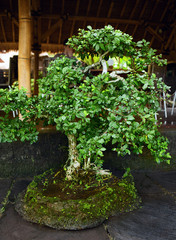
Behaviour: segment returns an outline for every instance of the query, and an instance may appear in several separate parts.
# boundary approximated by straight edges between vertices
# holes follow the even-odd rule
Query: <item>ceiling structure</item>
[[[176,0],[47,0],[31,0],[32,30],[33,46],[36,50],[37,47],[43,51],[57,52],[62,51],[64,40],[77,33],[79,28],[86,28],[87,25],[91,25],[94,28],[100,28],[110,23],[115,28],[132,35],[135,41],[141,40],[143,38],[150,42],[152,47],[156,49],[171,61],[176,61]],[[17,50],[18,46],[19,20],[18,22],[18,0],[1,0],[0,17],[0,51]]]

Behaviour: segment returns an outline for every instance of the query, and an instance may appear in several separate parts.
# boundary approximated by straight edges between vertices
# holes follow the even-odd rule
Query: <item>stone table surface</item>
[[[133,174],[138,192],[142,199],[142,204],[141,208],[130,213],[123,214],[118,216],[111,217],[102,224],[102,225],[95,228],[77,231],[60,231],[30,223],[21,218],[14,208],[14,202],[19,192],[26,188],[30,181],[30,179],[0,179],[0,209],[3,205],[2,203],[8,193],[11,186],[11,193],[8,198],[10,202],[6,205],[6,209],[0,219],[0,240],[172,240],[176,239],[176,171],[171,171],[169,172],[133,172]]]

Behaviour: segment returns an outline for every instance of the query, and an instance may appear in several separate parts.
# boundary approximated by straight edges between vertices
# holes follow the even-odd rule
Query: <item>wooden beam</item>
[[[1,42],[0,45],[0,51],[7,50],[7,51],[12,50],[18,50],[18,43],[16,42]]]
[[[3,36],[5,42],[7,42],[7,40],[4,27],[3,20],[1,16],[1,25]]]
[[[63,49],[63,44],[52,44],[42,43],[41,46],[42,51],[50,51],[55,53],[58,52],[63,52],[64,48]]]
[[[56,31],[56,29],[58,29],[62,23],[63,20],[61,19],[59,19],[55,24],[42,35],[41,40],[41,41],[45,41],[47,38],[48,37]]]
[[[31,63],[31,58],[30,60],[31,54],[31,1],[29,0],[18,0],[19,18],[19,47],[18,66],[18,76],[19,90],[23,87],[28,90],[27,91],[27,95],[31,97],[31,85],[30,81]]]
[[[103,23],[107,21],[110,23],[119,23],[130,24],[135,25],[136,24],[138,25],[143,24],[144,21],[142,19],[136,20],[132,19],[118,18],[97,17],[85,16],[79,16],[71,15],[73,16],[68,16],[67,20],[73,21],[72,20],[78,21],[82,21],[99,22],[103,22]],[[40,17],[43,19],[54,19],[58,20],[61,19],[62,16],[60,15],[55,15],[45,14]],[[158,26],[162,27],[167,25],[163,23],[158,21],[147,21],[147,23],[153,26]]]

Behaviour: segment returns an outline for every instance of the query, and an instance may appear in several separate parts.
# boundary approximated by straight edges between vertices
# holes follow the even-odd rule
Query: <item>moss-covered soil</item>
[[[17,211],[26,219],[33,222],[59,229],[64,229],[75,230],[93,227],[100,224],[111,215],[115,215],[124,212],[132,211],[140,205],[140,199],[137,194],[134,184],[133,179],[131,175],[120,179],[112,175],[98,175],[92,170],[86,171],[80,170],[77,175],[75,180],[70,181],[66,179],[64,171],[48,171],[43,174],[36,177],[27,188],[26,192],[21,194],[18,199],[16,206]]]

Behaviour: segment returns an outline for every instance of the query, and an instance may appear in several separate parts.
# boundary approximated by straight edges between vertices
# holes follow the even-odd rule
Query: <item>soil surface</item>
[[[12,191],[9,197],[9,202],[4,213],[0,220],[0,240],[58,240],[91,240],[139,240],[172,240],[176,239],[176,174],[175,170],[170,172],[137,172],[133,173],[138,191],[142,198],[143,203],[141,208],[131,213],[123,214],[119,216],[111,217],[100,226],[92,229],[77,231],[60,231],[30,223],[22,219],[14,209],[14,201],[18,193],[25,189],[31,179],[15,179],[15,182],[12,182],[12,179],[0,179],[0,193],[1,207],[3,206],[2,201],[6,196],[11,185],[13,183]]]

